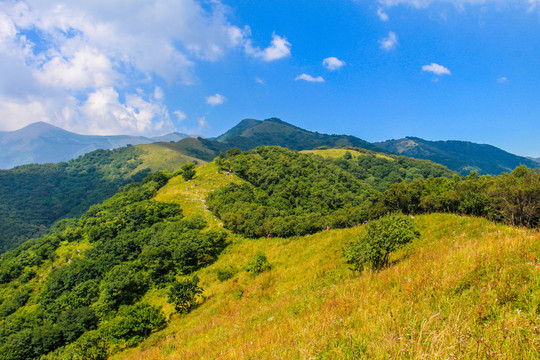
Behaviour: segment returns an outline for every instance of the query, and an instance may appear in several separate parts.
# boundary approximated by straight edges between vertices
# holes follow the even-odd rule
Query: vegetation
[[[189,312],[195,307],[196,303],[196,298],[203,292],[202,288],[198,286],[199,282],[199,278],[195,275],[194,277],[180,281],[175,281],[171,287],[168,296],[168,302],[173,304],[177,313],[184,314]]]
[[[258,275],[262,273],[271,269],[272,267],[270,263],[269,263],[266,255],[262,252],[257,252],[256,254],[249,263],[245,266],[245,270],[255,275]]]
[[[389,262],[390,254],[401,248],[419,237],[419,233],[414,222],[407,216],[397,213],[391,213],[369,223],[365,226],[365,230],[360,237],[345,244],[343,253],[346,263],[351,265],[351,268],[356,271],[362,271],[367,264],[374,270],[379,270],[388,266]]]
[[[260,147],[247,152],[228,152],[228,156],[218,163],[224,171],[231,171],[246,182],[239,184],[232,183],[210,194],[207,200],[208,206],[224,223],[227,228],[251,237],[264,236],[287,236],[307,234],[319,231],[329,226],[336,227],[349,226],[363,220],[367,201],[376,191],[370,185],[335,165],[320,158],[294,152],[278,147]]]
[[[133,172],[142,163],[140,159],[141,151],[134,147],[129,147],[111,151],[97,150],[77,159],[57,164],[31,165],[20,166],[9,170],[0,170],[0,254],[15,247],[29,238],[45,234],[53,223],[62,218],[79,216],[92,205],[100,202],[113,195],[124,185],[130,182],[139,181],[148,174],[148,170]]]
[[[214,162],[193,169],[192,180],[159,171],[139,183],[127,185],[119,193],[77,218],[60,220],[49,233],[3,254],[0,260],[0,359],[87,359],[242,358],[451,358],[538,357],[540,282],[538,274],[539,243],[537,231],[506,226],[501,222],[536,228],[540,220],[540,173],[521,166],[502,176],[460,176],[428,162],[410,161],[357,149],[321,149],[305,154],[276,147],[262,147],[246,152],[231,148]],[[366,266],[379,270],[359,275],[351,271],[349,265],[358,270]],[[265,237],[258,240],[242,237]]]
[[[130,184],[117,194],[100,205],[94,205],[80,218],[61,221],[44,237],[26,243],[16,249],[3,254],[0,260],[0,296],[3,300],[0,306],[0,359],[33,359],[50,353],[51,358],[67,358],[81,350],[99,359],[105,352],[135,345],[152,332],[165,324],[165,317],[158,308],[145,302],[144,298],[149,289],[169,286],[177,274],[188,274],[213,262],[228,243],[226,234],[218,230],[208,230],[203,216],[184,217],[178,205],[151,200],[159,189],[168,183],[169,174],[158,171],[138,184]],[[105,338],[105,343],[95,340],[99,337]]]
[[[399,154],[419,159],[427,159],[444,165],[462,175],[467,175],[472,171],[476,171],[480,174],[487,174],[498,175],[504,172],[509,172],[518,166],[523,164],[531,168],[539,168],[540,164],[531,159],[512,154],[490,145],[480,144],[462,141],[429,141],[413,137],[407,137],[403,139],[384,141],[386,142],[374,143],[379,147],[393,153]]]
[[[422,236],[389,256],[392,266],[373,273],[355,274],[341,260],[341,249],[346,242],[363,236],[366,226],[326,231],[307,236],[289,239],[275,238],[256,240],[245,239],[234,243],[213,265],[197,272],[207,299],[203,305],[185,316],[173,318],[167,328],[153,335],[138,346],[113,356],[113,360],[218,358],[225,359],[299,359],[310,358],[333,359],[412,359],[429,358],[494,359],[534,359],[540,356],[538,307],[540,303],[539,253],[538,232],[494,223],[482,218],[444,214],[415,215],[415,221]],[[236,266],[252,258],[259,251],[265,253],[273,266],[272,270],[255,277],[241,271],[223,283],[216,278],[216,270]]]

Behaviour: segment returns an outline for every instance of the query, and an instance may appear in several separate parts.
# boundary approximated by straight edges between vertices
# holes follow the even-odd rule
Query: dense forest
[[[113,195],[123,186],[129,182],[138,181],[150,173],[148,169],[134,173],[135,169],[142,163],[141,156],[142,151],[135,147],[126,147],[114,150],[96,150],[71,161],[54,164],[36,164],[19,166],[9,170],[0,170],[0,254],[15,247],[27,239],[45,234],[52,224],[62,218],[79,216],[92,205],[99,203]]]
[[[228,243],[226,233],[206,229],[205,219],[197,215],[185,219],[178,205],[158,202],[150,200],[159,188],[167,183],[169,175],[158,172],[139,183],[127,185],[117,194],[100,205],[93,205],[80,219],[68,219],[58,222],[50,233],[37,240],[28,241],[16,249],[2,255],[0,266],[0,359],[35,359],[47,354],[47,359],[72,359],[74,355],[82,359],[103,359],[111,347],[118,348],[135,345],[154,330],[165,325],[166,319],[160,309],[141,300],[149,288],[173,285],[173,289],[183,286],[174,279],[177,274],[189,274],[195,270],[212,262]],[[59,257],[56,251],[61,246],[69,248],[70,253]]]
[[[233,172],[247,182],[243,184],[230,184],[210,195],[208,205],[230,230],[252,237],[263,236],[287,236],[308,234],[330,227],[347,227],[377,218],[389,212],[398,211],[408,214],[443,212],[480,216],[514,225],[534,227],[540,223],[540,173],[521,165],[509,174],[480,176],[475,172],[463,177],[429,161],[420,161],[400,156],[390,157],[367,152],[355,157],[348,151],[342,157],[325,159],[314,154],[302,154],[278,147],[259,147],[250,151],[231,150],[217,160],[223,170]]]
[[[370,218],[372,200],[381,190],[385,190],[390,184],[402,181],[412,181],[418,178],[444,175],[450,177],[453,173],[442,166],[426,161],[421,161],[398,156],[391,157],[381,156],[366,150],[350,148],[351,152],[361,154],[354,159],[350,151],[346,151],[342,157],[326,159],[314,154],[304,154],[278,147],[263,147],[245,152],[235,149],[231,149],[217,160],[223,171],[231,171],[247,182],[242,184],[231,184],[214,192],[208,199],[208,205],[229,229],[247,236],[283,236],[302,235],[316,232],[328,227],[345,227],[353,225]]]

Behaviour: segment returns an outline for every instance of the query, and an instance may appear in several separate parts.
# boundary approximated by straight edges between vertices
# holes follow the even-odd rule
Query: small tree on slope
[[[389,261],[389,255],[406,244],[418,238],[420,234],[414,222],[411,218],[400,213],[391,213],[367,224],[364,231],[359,238],[353,240],[345,244],[343,250],[343,256],[346,263],[352,265],[351,268],[357,271],[362,271],[366,265],[370,265],[372,269],[377,270],[381,269],[387,266]]]

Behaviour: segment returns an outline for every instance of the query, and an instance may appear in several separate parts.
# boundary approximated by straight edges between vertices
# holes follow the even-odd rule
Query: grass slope
[[[377,273],[353,274],[341,261],[341,245],[362,231],[362,227],[327,231],[304,237],[285,239],[278,238],[250,240],[237,237],[216,263],[198,272],[204,292],[204,302],[190,314],[183,316],[174,315],[166,329],[154,334],[138,347],[115,355],[112,359],[309,359],[387,359],[392,358],[531,359],[540,357],[540,245],[538,232],[494,224],[484,219],[442,214],[416,216],[422,235],[420,239],[394,256],[392,267]],[[185,184],[176,178],[160,191],[156,198],[179,202],[187,213],[202,208],[181,197]],[[257,251],[263,251],[273,266],[272,270],[255,277],[241,270]],[[208,191],[225,181],[209,164],[198,169],[198,192]],[[236,273],[231,279],[221,282],[217,280],[217,271],[230,268]],[[165,289],[153,291],[152,298],[154,304],[165,303]],[[209,181],[207,189],[202,176],[204,171],[217,177]]]
[[[142,163],[134,172],[148,168],[153,172],[161,170],[168,170],[172,172],[181,167],[183,164],[191,162],[197,164],[205,162],[202,160],[185,154],[178,148],[176,143],[156,142],[156,143],[137,145],[136,147],[142,150],[143,154],[141,155]]]

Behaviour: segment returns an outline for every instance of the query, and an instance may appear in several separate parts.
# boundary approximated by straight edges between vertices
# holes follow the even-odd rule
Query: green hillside
[[[366,141],[353,136],[345,135],[330,135],[309,131],[295,126],[276,118],[272,118],[262,121],[248,119],[244,120],[236,126],[224,134],[217,138],[218,141],[231,146],[246,150],[265,145],[270,146],[281,146],[293,150],[299,150],[314,149],[321,146],[338,147],[352,146],[377,151],[382,151],[378,147]]]
[[[213,215],[210,204],[212,195],[230,187],[249,187],[258,197],[235,199],[254,205],[266,202],[280,203],[279,179],[300,183],[302,168],[311,173],[314,165],[324,179],[330,168],[338,178],[332,196],[361,196],[367,192],[365,214],[369,221],[412,200],[417,207],[403,211],[416,213],[446,210],[464,214],[470,204],[485,204],[499,221],[510,221],[502,216],[513,209],[501,206],[505,188],[525,192],[529,200],[524,225],[537,226],[540,210],[540,177],[523,167],[500,177],[434,177],[393,184],[382,193],[337,167],[336,161],[360,162],[365,155],[360,151],[339,157],[341,150],[327,149],[322,156],[301,154],[276,147],[264,147],[248,152],[229,151],[223,158],[198,167],[192,180],[159,171],[139,184],[131,184],[102,204],[94,206],[80,218],[59,222],[48,235],[28,242],[0,258],[0,359],[32,359],[47,354],[43,359],[172,359],[325,358],[332,359],[377,358],[538,358],[540,279],[539,266],[540,244],[537,231],[503,225],[479,217],[434,213],[413,216],[421,237],[390,256],[390,265],[378,271],[353,272],[343,260],[342,246],[364,233],[363,217],[342,225],[347,228],[325,230],[306,236],[248,238]],[[294,214],[312,210],[300,194]],[[274,221],[286,219],[291,206],[283,204],[285,212],[277,214]],[[307,189],[320,191],[317,181],[308,177]],[[463,208],[443,207],[452,199]]]
[[[497,175],[503,172],[509,172],[520,165],[525,165],[530,168],[535,168],[540,167],[538,163],[530,159],[512,154],[490,145],[479,144],[463,141],[429,141],[413,137],[407,137],[403,139],[390,140],[374,144],[390,152],[415,158],[431,160],[431,161],[445,165],[450,169],[458,172],[463,175],[467,175],[472,171],[476,171],[480,174],[492,174]]]
[[[62,218],[78,216],[85,212],[91,205],[101,202],[114,194],[125,184],[140,180],[149,173],[159,170],[173,171],[188,162],[204,162],[185,155],[171,143],[155,143],[111,150],[97,150],[73,160],[56,164],[26,165],[7,170],[0,170],[0,254],[31,238],[44,234],[54,222]]]
[[[394,264],[382,272],[355,274],[341,260],[341,245],[363,232],[362,227],[327,231],[308,236],[289,239],[280,238],[238,241],[229,247],[216,263],[198,272],[204,291],[200,306],[188,315],[172,317],[167,328],[152,335],[138,346],[115,355],[112,359],[277,359],[418,359],[422,358],[445,359],[449,358],[472,359],[534,359],[540,357],[539,334],[540,275],[538,269],[540,245],[537,232],[496,225],[483,219],[450,215],[432,214],[415,217],[422,237],[392,258]],[[242,269],[259,250],[266,254],[273,269],[254,277]],[[219,281],[217,275],[228,269],[234,274],[229,280]]]

